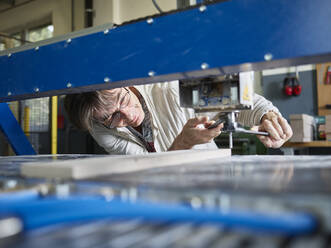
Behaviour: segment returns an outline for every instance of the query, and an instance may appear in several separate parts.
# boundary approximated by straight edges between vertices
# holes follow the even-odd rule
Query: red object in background
[[[285,95],[290,96],[292,96],[293,92],[292,86],[291,83],[291,78],[287,77],[284,80],[284,84],[283,88]]]
[[[302,90],[302,86],[300,85],[298,85],[294,87],[293,94],[295,96],[299,96],[300,95]]]
[[[297,78],[298,77],[294,77],[293,79],[292,77],[292,86],[293,94],[294,96],[298,96],[300,95],[302,91],[302,87],[299,82]]]
[[[59,129],[63,129],[64,127],[64,116],[62,115],[58,115],[57,118],[57,128]]]
[[[328,66],[326,74],[325,84],[331,84],[331,66]]]
[[[290,96],[299,96],[301,94],[302,90],[302,86],[301,86],[297,77],[286,77],[284,80],[283,90],[285,95]]]
[[[325,140],[326,139],[326,135],[325,131],[319,131],[318,136],[319,139],[321,140]]]
[[[64,119],[64,115],[62,113],[62,109],[59,105],[58,109],[57,122],[57,128],[60,129],[64,129],[64,124],[65,120]]]

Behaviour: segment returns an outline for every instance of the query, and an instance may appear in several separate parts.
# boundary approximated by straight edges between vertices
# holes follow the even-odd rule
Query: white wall
[[[94,4],[95,15],[93,23],[95,25],[100,25],[105,23],[112,22],[118,24],[135,19],[158,13],[151,0],[94,0],[93,4]],[[167,11],[172,10],[177,8],[177,0],[157,0],[158,5],[163,11]]]
[[[77,30],[84,27],[84,0],[74,0],[74,25],[72,25],[72,1],[70,0],[36,0],[0,13],[0,31],[8,33],[16,32],[25,29],[48,23],[52,23],[54,26],[54,36],[64,34],[72,31],[72,26]]]
[[[72,17],[72,0],[35,0],[22,5],[0,13],[0,32],[10,33],[14,33],[24,29],[46,24],[51,23],[54,25],[54,36],[85,28],[85,7],[84,0],[74,0],[74,16]],[[135,19],[158,13],[151,0],[93,0],[94,18],[94,26],[111,22],[118,24]],[[177,8],[177,0],[157,0],[158,4],[163,11],[168,11]],[[20,0],[16,1],[20,4]]]
[[[114,23],[114,12],[115,14],[114,5],[114,0],[94,0],[93,5],[94,13],[93,25],[95,26],[100,25],[106,23]]]
[[[153,6],[152,0],[115,0],[119,5],[119,12],[120,16],[118,21],[122,23],[130,20],[139,18],[158,13],[157,9]],[[176,9],[177,5],[177,1],[175,0],[157,0],[157,2],[162,11],[168,11],[174,9]]]
[[[83,0],[74,0],[74,8],[73,27],[73,31],[78,31],[76,30],[84,29],[85,27],[85,1]]]

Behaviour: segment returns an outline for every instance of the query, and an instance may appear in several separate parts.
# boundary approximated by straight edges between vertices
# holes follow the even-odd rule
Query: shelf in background
[[[327,141],[319,140],[320,141],[303,142],[287,142],[282,146],[285,147],[331,147],[331,141]]]
[[[327,109],[326,106],[327,104],[331,104],[330,96],[331,94],[331,84],[325,84],[327,72],[328,67],[331,66],[331,62],[327,63],[321,64],[316,64],[317,82],[317,95],[318,111],[318,115],[322,116],[323,115],[330,115],[331,113],[331,109]]]

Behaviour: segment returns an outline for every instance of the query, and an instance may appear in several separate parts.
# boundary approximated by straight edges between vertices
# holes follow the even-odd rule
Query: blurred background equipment
[[[294,1],[278,0],[234,1],[166,0],[113,0],[24,0],[16,1],[0,0],[0,32],[6,36],[0,36],[0,104],[8,114],[0,120],[9,131],[16,127],[10,138],[26,133],[24,141],[30,140],[29,151],[12,148],[5,138],[1,139],[0,174],[0,247],[254,247],[327,247],[331,246],[330,155],[330,149],[331,129],[330,86],[327,82],[331,58],[331,35],[328,25],[331,21],[329,0],[306,0]],[[73,128],[63,110],[63,94],[167,81],[178,80],[187,83],[186,100],[198,110],[216,108],[219,113],[222,104],[232,117],[232,111],[251,109],[253,92],[263,95],[277,106],[285,118],[292,120],[299,142],[288,142],[282,151],[263,148],[256,137],[245,133],[234,133],[232,154],[264,154],[264,156],[199,157],[200,161],[180,162],[188,157],[201,156],[192,150],[173,166],[157,167],[158,157],[154,158],[155,168],[115,174],[112,166],[120,167],[127,158],[116,157],[116,163],[109,163],[109,171],[77,180],[72,178],[69,169],[84,164],[93,172],[100,160],[111,160],[89,135]],[[48,172],[63,166],[67,179],[38,177],[32,174],[26,177],[22,170],[31,163],[41,165]],[[284,152],[293,147],[297,150],[291,154],[304,154],[300,149],[309,149],[307,153],[319,156],[301,156],[265,155]],[[326,140],[314,140],[314,124],[324,131]],[[220,147],[227,147],[232,142],[223,134],[215,140]],[[297,78],[288,82],[291,94],[283,94],[284,77]],[[241,87],[239,80],[241,75],[248,75],[251,84]],[[315,116],[324,117],[325,121],[315,121]],[[14,144],[24,144],[19,139]],[[218,86],[217,81],[222,81],[222,87]]]

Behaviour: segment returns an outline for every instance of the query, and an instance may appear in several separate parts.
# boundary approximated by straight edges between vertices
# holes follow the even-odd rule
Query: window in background
[[[198,2],[195,0],[177,0],[177,8],[179,9],[186,8],[190,6],[194,5]],[[200,1],[201,3],[201,0]]]
[[[48,149],[49,131],[50,127],[49,126],[50,102],[50,97],[45,97],[43,98],[31,99],[22,101],[20,102],[21,106],[21,114],[22,120],[21,118],[22,127],[24,131],[37,153],[49,153]]]
[[[11,48],[18,47],[22,45],[22,43],[21,39],[22,35],[20,34],[17,34],[13,35],[8,35],[8,37],[0,37],[0,51],[7,50],[5,49]],[[9,38],[9,37],[13,37],[14,38]],[[14,39],[15,38],[17,39]]]
[[[22,45],[23,45],[22,41],[13,39],[12,40],[13,44],[12,42],[13,47],[18,47]],[[22,35],[20,34],[16,34],[12,37],[14,37],[18,39],[22,39]]]
[[[49,25],[41,27],[40,27],[33,29],[28,30],[26,39],[31,42],[36,42],[42,40],[48,39],[53,37],[53,33],[54,29],[53,25]]]

